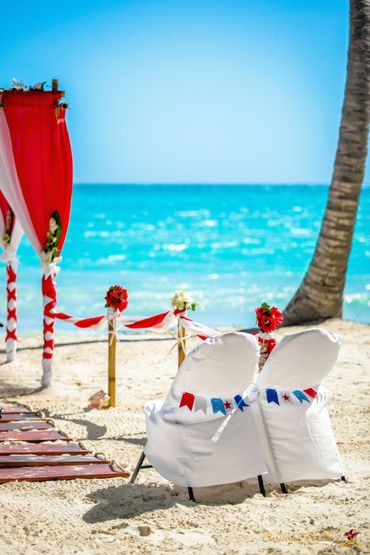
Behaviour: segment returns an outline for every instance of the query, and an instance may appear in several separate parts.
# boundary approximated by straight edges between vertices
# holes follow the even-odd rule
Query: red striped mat
[[[130,475],[116,464],[89,464],[87,465],[55,466],[34,467],[30,468],[25,467],[17,468],[0,468],[0,483],[12,481],[29,481],[66,480],[81,478],[89,479],[94,478],[106,478],[119,477],[126,478]]]
[[[35,455],[16,455],[0,456],[0,468],[40,466],[69,465],[76,464],[80,465],[89,464],[107,464],[107,460],[103,458],[100,458],[94,455],[71,455],[67,454],[61,455]]]
[[[23,406],[13,406],[8,404],[3,406],[0,415],[0,484],[12,481],[33,481],[84,479],[121,477],[127,478],[130,474],[114,463],[110,463],[102,457],[96,456],[79,444],[70,442],[68,437],[55,429],[53,423],[42,418],[36,413]],[[14,442],[9,445],[1,444],[5,442]]]
[[[5,455],[22,455],[26,454],[41,455],[47,455],[51,454],[55,455],[68,454],[89,454],[91,452],[80,445],[75,443],[64,441],[63,443],[59,442],[51,443],[43,442],[45,443],[26,444],[0,445],[0,456]]]
[[[55,427],[50,423],[45,421],[39,420],[32,420],[24,422],[25,421],[3,423],[2,424],[0,420],[0,432],[5,432],[15,430],[25,431],[36,430],[43,430],[52,429]]]

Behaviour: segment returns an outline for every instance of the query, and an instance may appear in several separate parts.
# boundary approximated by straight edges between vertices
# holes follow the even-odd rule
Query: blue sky
[[[29,84],[57,76],[70,104],[69,125],[74,155],[76,182],[312,183],[329,182],[335,152],[344,87],[348,28],[348,0],[181,0],[66,0],[61,3],[19,0],[2,6],[0,28],[1,66],[0,86],[8,86],[14,76]]]

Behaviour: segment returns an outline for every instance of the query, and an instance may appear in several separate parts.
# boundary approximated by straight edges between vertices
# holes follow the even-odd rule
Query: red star
[[[281,397],[283,397],[283,399],[287,401],[291,399],[290,398],[289,395],[285,394]]]
[[[354,539],[360,533],[358,532],[357,532],[352,529],[345,533],[344,534],[347,538],[350,541]]]
[[[225,408],[227,409],[231,409],[231,403],[227,401],[224,403]]]

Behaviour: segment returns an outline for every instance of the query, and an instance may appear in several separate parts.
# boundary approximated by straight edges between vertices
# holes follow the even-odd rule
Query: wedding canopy
[[[13,90],[3,91],[0,101],[0,180],[2,190],[33,247],[41,259],[43,270],[42,286],[44,309],[43,385],[48,385],[51,380],[54,343],[54,318],[49,315],[55,309],[56,301],[55,278],[60,255],[66,235],[69,221],[72,187],[72,156],[65,118],[67,105],[60,103],[64,92],[57,90],[47,91],[41,90]]]
[[[17,322],[17,311],[16,304],[17,292],[16,288],[17,268],[17,260],[16,256],[19,244],[23,233],[18,221],[4,196],[0,190],[0,243],[3,250],[0,258],[6,263],[7,273],[7,305],[6,346],[7,359],[9,362],[13,360],[16,352],[17,344],[17,336],[16,332]]]

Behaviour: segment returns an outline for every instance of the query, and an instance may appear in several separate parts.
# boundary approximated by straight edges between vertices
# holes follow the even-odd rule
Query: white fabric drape
[[[257,402],[252,404],[261,437],[264,436],[264,454],[269,470],[266,480],[272,483],[277,483],[304,480],[336,479],[344,474],[343,469],[332,428],[327,406],[329,395],[320,383],[336,362],[340,346],[340,338],[335,334],[323,329],[310,329],[285,336],[269,357],[256,383],[256,396]],[[310,401],[292,402],[292,391],[313,388],[318,391],[317,397]],[[279,404],[267,400],[266,387],[275,389]]]

